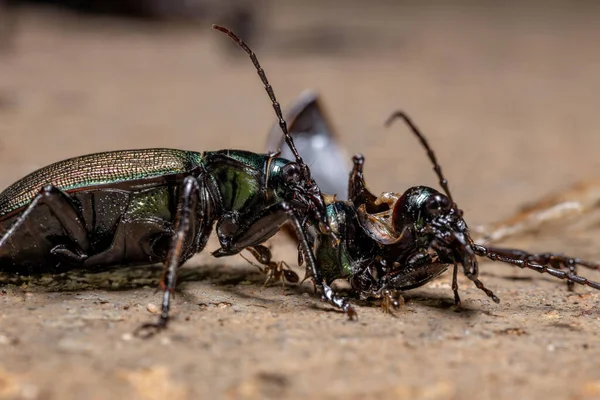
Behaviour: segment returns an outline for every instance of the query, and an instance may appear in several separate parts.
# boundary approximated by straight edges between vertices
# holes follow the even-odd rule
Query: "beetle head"
[[[326,218],[326,208],[324,200],[320,190],[315,181],[310,176],[310,171],[306,165],[295,162],[287,162],[281,169],[281,180],[280,184],[283,190],[280,194],[284,199],[291,204],[293,209],[298,210],[305,210],[307,216],[316,227],[323,233],[330,233]]]
[[[477,261],[473,249],[473,242],[469,234],[467,226],[463,218],[463,213],[454,202],[449,187],[448,182],[444,175],[433,150],[420,130],[404,112],[398,111],[391,115],[386,122],[387,127],[396,119],[402,119],[425,149],[440,183],[445,195],[433,189],[426,187],[417,187],[409,189],[397,203],[394,210],[393,218],[395,229],[410,229],[411,223],[414,227],[414,234],[417,240],[428,246],[440,257],[442,263],[450,263],[457,262],[463,265],[465,273],[469,276],[476,276],[478,271]]]
[[[440,263],[446,264],[456,262],[462,264],[467,274],[476,273],[477,269],[477,262],[472,247],[472,242],[467,225],[463,218],[463,213],[449,197],[429,187],[419,186],[408,189],[396,202],[392,214],[392,224],[398,234],[407,230],[411,232],[412,238],[418,247],[431,249],[438,258]]]

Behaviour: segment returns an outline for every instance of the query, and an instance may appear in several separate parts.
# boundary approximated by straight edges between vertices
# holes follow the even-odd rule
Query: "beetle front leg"
[[[364,160],[364,156],[361,154],[357,154],[352,157],[353,165],[349,180],[348,189],[348,197],[350,201],[352,201],[357,208],[364,204],[368,212],[377,212],[380,207],[376,204],[377,196],[370,192],[366,186],[363,172]]]
[[[205,238],[199,242],[200,248],[192,248],[192,239],[194,238],[189,236],[194,232],[193,226],[196,222],[198,218],[197,205],[200,191],[200,187],[196,178],[189,176],[184,179],[182,186],[179,203],[173,235],[160,286],[164,292],[161,310],[161,314],[157,322],[142,324],[134,333],[135,335],[146,338],[153,335],[167,326],[171,298],[175,289],[177,273],[178,267],[195,252],[200,252],[206,243]],[[208,218],[205,214],[201,218]],[[202,196],[204,201],[206,196]]]
[[[221,257],[236,254],[248,247],[252,247],[262,243],[272,236],[286,223],[291,223],[296,232],[300,249],[303,253],[307,264],[307,275],[311,277],[317,289],[321,290],[323,294],[323,299],[345,312],[351,318],[356,317],[356,312],[346,299],[335,294],[331,288],[324,282],[316,261],[307,233],[303,229],[302,224],[290,206],[286,202],[281,202],[268,207],[251,223],[244,226],[235,222],[236,217],[232,217],[219,223],[217,230],[222,247],[212,254],[216,257]],[[226,236],[225,231],[235,231],[234,235]]]
[[[286,208],[286,212],[295,229],[303,250],[308,269],[311,273],[313,281],[317,289],[321,289],[322,293],[322,299],[338,308],[348,315],[348,319],[357,319],[357,314],[353,306],[343,297],[336,294],[331,287],[324,283],[321,273],[317,266],[317,263],[309,242],[308,236],[302,228],[302,225],[289,206]]]

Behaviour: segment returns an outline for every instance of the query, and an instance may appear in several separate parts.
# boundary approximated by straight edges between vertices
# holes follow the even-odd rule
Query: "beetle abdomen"
[[[27,205],[44,185],[52,184],[65,192],[105,185],[116,185],[131,181],[149,179],[187,172],[198,166],[202,158],[201,153],[171,149],[141,149],[139,150],[127,150],[98,153],[72,158],[49,165],[30,174],[10,186],[0,194],[0,216],[11,212]]]

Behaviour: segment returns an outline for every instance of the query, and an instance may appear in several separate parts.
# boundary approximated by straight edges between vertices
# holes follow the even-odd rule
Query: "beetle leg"
[[[458,265],[455,261],[453,271],[452,289],[454,294],[455,304],[456,306],[460,306],[461,302],[460,297],[458,291],[458,282],[457,278],[458,272]]]
[[[323,295],[323,299],[333,305],[345,312],[351,319],[356,316],[356,312],[346,299],[337,295],[329,286],[324,283],[320,270],[318,269],[316,260],[307,234],[304,230],[300,221],[290,206],[286,202],[281,202],[268,207],[251,223],[244,227],[237,227],[239,228],[234,237],[220,237],[222,247],[225,243],[228,245],[212,253],[216,257],[221,257],[238,253],[244,249],[262,243],[273,235],[286,223],[291,223],[296,232],[299,243],[300,251],[304,253],[304,258],[307,264],[307,276],[311,277],[317,289],[321,289]]]
[[[192,176],[189,176],[184,179],[182,186],[174,230],[170,248],[165,264],[163,275],[160,286],[164,290],[161,310],[161,314],[157,322],[144,324],[139,327],[134,333],[138,336],[146,338],[151,336],[167,326],[171,298],[175,289],[176,283],[177,271],[180,265],[195,252],[200,252],[206,243],[206,239],[204,238],[194,246],[190,245],[193,238],[189,236],[194,233],[194,225],[198,219],[197,204],[201,189],[196,178]],[[202,215],[201,218],[206,219],[207,215]],[[193,251],[190,251],[190,247],[193,247]],[[205,200],[204,195],[201,200]]]
[[[322,300],[325,301],[338,308],[342,311],[347,315],[349,320],[354,320],[358,319],[358,315],[353,306],[349,303],[347,299],[336,294],[331,287],[325,284],[321,284],[315,283],[317,287],[321,287],[323,293]]]
[[[479,271],[479,265],[474,255],[480,255],[475,249],[475,245],[470,241],[468,246],[464,246],[466,244],[458,242],[463,246],[466,254],[464,254],[462,263],[465,276],[474,283],[477,288],[481,290],[496,303],[500,303],[500,299],[478,279]],[[433,243],[432,248],[439,252],[444,250],[440,248],[437,243]],[[458,285],[456,281],[455,302],[457,298]],[[447,253],[446,257],[451,258]],[[456,275],[456,266],[454,272]],[[454,288],[454,282],[453,280],[453,290]]]
[[[0,239],[0,250],[28,219],[32,212],[38,205],[43,204],[47,206],[71,239],[75,248],[71,248],[71,246],[58,246],[52,250],[55,255],[63,258],[67,258],[74,262],[80,262],[86,258],[86,253],[90,248],[90,243],[88,237],[88,233],[77,210],[67,195],[54,185],[46,185],[40,189],[39,193],[35,196],[28,206],[22,213],[17,220]]]
[[[366,207],[367,212],[372,213],[383,211],[389,207],[382,206],[376,203],[377,197],[373,193],[369,191],[366,185],[363,172],[364,158],[363,154],[357,154],[352,157],[353,165],[349,180],[348,191],[348,197],[354,204],[357,208],[364,204]]]
[[[564,271],[544,265],[526,258],[520,258],[508,256],[504,254],[496,252],[483,246],[475,244],[473,249],[477,255],[489,258],[493,261],[500,261],[506,263],[511,264],[523,269],[526,268],[534,270],[540,273],[547,273],[559,279],[565,279],[569,282],[576,283],[600,290],[600,283],[589,280],[570,271]]]
[[[239,222],[228,219],[225,229],[221,229],[223,224],[221,220],[217,225],[217,232],[222,247],[211,254],[216,257],[221,257],[236,254],[247,248],[256,247],[271,237],[281,229],[284,224],[291,223],[297,234],[299,241],[299,249],[309,261],[307,267],[307,273],[320,276],[316,264],[308,236],[304,231],[301,223],[290,206],[286,203],[282,202],[270,206],[266,208],[250,223],[243,225],[233,225]],[[271,256],[264,253],[262,256]],[[228,232],[234,232],[232,235]],[[244,218],[236,218],[239,220]]]
[[[465,272],[466,277],[472,281],[478,289],[482,290],[484,293],[496,303],[500,303],[500,299],[477,278],[477,275],[466,273]]]
[[[522,250],[506,248],[492,247],[487,247],[487,251],[500,255],[514,259],[532,262],[537,264],[549,266],[558,269],[568,268],[569,272],[573,275],[577,275],[577,266],[582,266],[594,270],[600,270],[600,264],[579,259],[575,257],[570,257],[562,254],[552,253],[530,253]],[[569,280],[567,283],[568,290],[573,290],[574,282]]]

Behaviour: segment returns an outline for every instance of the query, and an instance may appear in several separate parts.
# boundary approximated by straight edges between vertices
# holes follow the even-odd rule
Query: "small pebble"
[[[156,304],[152,303],[148,303],[146,307],[147,311],[153,314],[157,314],[160,312],[159,308]]]

